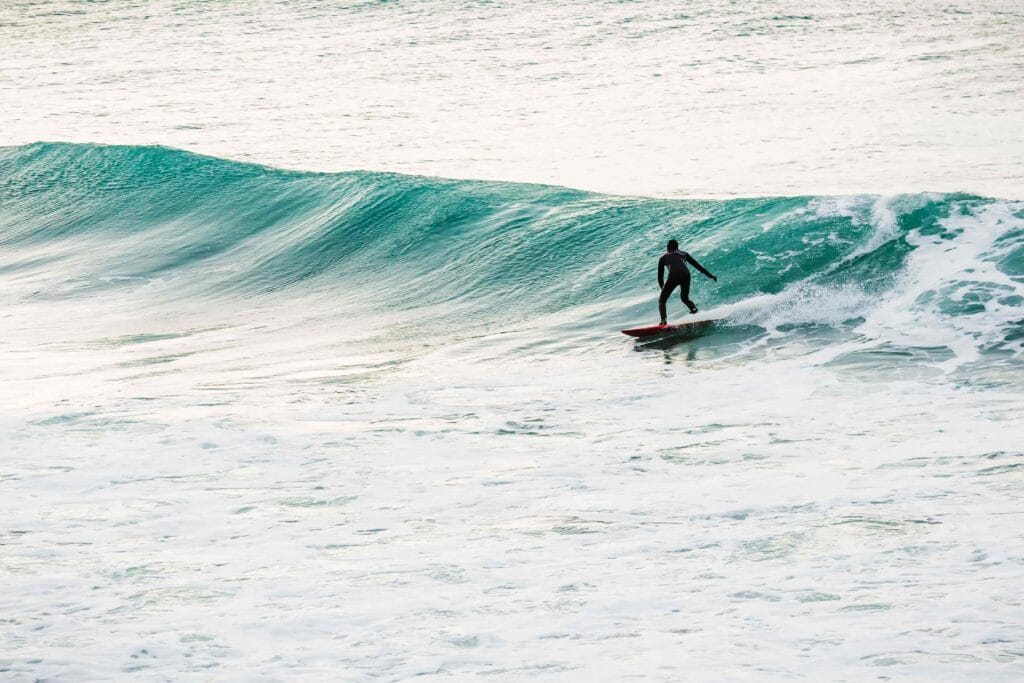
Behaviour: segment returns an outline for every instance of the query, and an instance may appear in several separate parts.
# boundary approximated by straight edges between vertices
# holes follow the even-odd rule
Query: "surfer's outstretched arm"
[[[660,288],[664,287],[664,281],[663,270],[665,266],[665,259],[663,255],[659,260],[658,265],[658,283]]]
[[[717,281],[717,277],[713,275],[700,264],[691,256],[688,253],[686,256],[686,260],[696,268],[707,277],[716,281]]]

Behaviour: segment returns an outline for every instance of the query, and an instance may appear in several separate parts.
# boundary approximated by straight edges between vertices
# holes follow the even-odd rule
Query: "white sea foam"
[[[893,289],[859,330],[875,338],[909,346],[946,346],[953,350],[959,362],[976,360],[982,350],[1004,341],[1006,325],[1020,320],[1020,305],[998,303],[999,298],[1024,295],[1024,284],[1000,271],[996,265],[995,241],[1013,229],[1024,228],[1024,219],[1019,218],[1020,205],[1003,204],[982,209],[976,216],[952,216],[942,222],[947,229],[957,233],[955,238],[927,237],[912,233],[908,240],[917,247],[911,254],[900,286]],[[990,294],[996,292],[980,312],[961,314],[944,312],[941,306],[963,299],[964,292],[979,291]],[[950,294],[947,287],[959,282],[959,293]],[[1013,345],[1020,351],[1020,343]]]
[[[3,444],[4,639],[12,648],[1,663],[8,678],[219,677],[386,679],[432,676],[766,680],[789,676],[859,678],[877,669],[914,680],[1012,679],[1020,673],[1021,609],[1013,597],[1022,575],[1018,547],[1020,396],[1004,392],[964,393],[945,383],[897,382],[873,384],[808,369],[804,358],[777,352],[768,363],[726,363],[697,346],[637,354],[615,343],[569,361],[552,354],[505,354],[502,364],[486,363],[485,339],[443,347],[377,380],[331,384],[330,335],[309,327],[303,353],[253,329],[220,329],[167,339],[89,341],[109,320],[32,344],[29,326],[14,325],[5,352],[21,359],[5,369]]]

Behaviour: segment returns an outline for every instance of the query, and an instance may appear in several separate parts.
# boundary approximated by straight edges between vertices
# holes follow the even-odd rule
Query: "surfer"
[[[659,300],[659,310],[661,318],[661,325],[667,325],[666,304],[674,289],[680,286],[680,298],[693,315],[698,312],[697,306],[689,299],[690,281],[690,272],[687,266],[687,262],[692,265],[707,277],[717,282],[717,277],[713,275],[702,266],[689,254],[678,249],[678,242],[673,239],[668,242],[666,254],[662,255],[658,263],[658,282],[661,289]],[[663,274],[664,268],[668,268],[668,278],[666,283]]]

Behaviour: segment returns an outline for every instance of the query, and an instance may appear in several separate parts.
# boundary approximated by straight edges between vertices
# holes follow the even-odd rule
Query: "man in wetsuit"
[[[667,324],[666,305],[669,298],[676,287],[680,287],[680,295],[683,302],[693,315],[698,312],[697,306],[689,299],[690,281],[690,272],[686,263],[691,264],[707,277],[717,282],[717,277],[709,272],[687,253],[678,249],[678,242],[673,239],[668,242],[667,251],[660,259],[658,263],[658,282],[661,289],[659,300],[659,308],[662,326]],[[667,283],[664,279],[663,271],[667,267],[669,272]]]

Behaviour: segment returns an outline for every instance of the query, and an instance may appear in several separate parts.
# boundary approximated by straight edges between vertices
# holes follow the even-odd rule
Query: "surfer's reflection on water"
[[[650,339],[639,340],[634,343],[634,352],[661,351],[666,363],[712,361],[719,361],[727,357],[731,359],[761,357],[764,349],[749,346],[749,342],[768,334],[766,329],[756,325],[719,325],[711,327],[692,329],[676,334],[669,334]]]
[[[695,341],[692,336],[677,336],[670,338],[666,338],[645,342],[639,342],[634,345],[634,351],[640,352],[660,350],[665,364],[671,364],[679,362],[689,363],[698,360],[699,345],[686,343]]]
[[[668,365],[681,361],[688,363],[697,360],[697,354],[696,350],[692,348],[688,348],[684,353],[674,353],[670,350],[666,349],[663,350],[663,359],[665,364]]]

